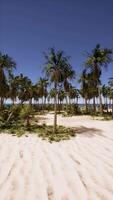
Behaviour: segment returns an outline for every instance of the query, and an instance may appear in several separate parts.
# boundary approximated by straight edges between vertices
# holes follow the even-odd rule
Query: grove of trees
[[[70,59],[63,51],[52,48],[46,53],[44,55],[45,60],[45,64],[43,68],[43,77],[39,77],[37,83],[33,83],[30,78],[21,74],[14,76],[14,70],[16,70],[16,62],[9,55],[0,53],[0,113],[3,113],[7,106],[6,102],[9,98],[12,103],[9,109],[15,106],[18,102],[18,105],[23,105],[27,102],[30,108],[36,106],[37,111],[41,111],[48,110],[54,111],[54,121],[53,132],[56,133],[57,123],[57,113],[63,111],[69,114],[79,114],[83,113],[82,109],[78,103],[78,98],[83,98],[85,107],[84,113],[94,114],[98,113],[103,114],[106,109],[107,114],[108,113],[113,115],[113,75],[109,78],[108,83],[103,85],[101,80],[101,76],[104,68],[108,68],[110,63],[113,61],[113,50],[106,48],[102,48],[98,43],[95,48],[90,52],[85,54],[86,56],[83,69],[79,78],[76,73],[70,63]],[[25,116],[27,116],[27,124],[29,124],[29,118],[30,110],[27,108]],[[78,89],[74,84],[74,79],[78,80],[80,86]],[[10,111],[6,121],[9,119],[12,114]],[[109,112],[109,108],[111,108],[111,113]]]

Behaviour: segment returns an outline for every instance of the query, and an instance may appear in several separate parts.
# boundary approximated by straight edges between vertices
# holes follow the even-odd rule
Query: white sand
[[[77,117],[65,118],[59,117],[58,122],[60,124],[72,127],[77,127],[79,134],[74,138],[68,141],[64,141],[57,143],[53,143],[51,144],[38,138],[34,135],[29,135],[29,137],[22,136],[21,138],[14,137],[10,135],[4,134],[0,134],[0,200],[113,200],[113,121],[95,121],[88,117]],[[53,116],[49,114],[46,117],[46,121],[51,125]]]

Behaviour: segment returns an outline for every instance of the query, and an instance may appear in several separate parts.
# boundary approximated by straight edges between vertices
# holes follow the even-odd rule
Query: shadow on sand
[[[77,134],[82,134],[84,136],[89,137],[93,137],[97,135],[102,136],[103,135],[101,130],[96,128],[90,128],[83,126],[79,126],[81,127],[77,127],[73,129],[75,130]]]

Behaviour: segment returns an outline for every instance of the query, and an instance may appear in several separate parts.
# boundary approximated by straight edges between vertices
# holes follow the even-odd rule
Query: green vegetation
[[[19,137],[23,135],[28,136],[28,134],[35,134],[39,137],[40,137],[44,140],[48,140],[50,142],[54,142],[52,141],[58,142],[62,140],[66,140],[70,139],[70,138],[75,136],[76,134],[75,130],[71,128],[66,128],[62,126],[58,126],[56,129],[56,133],[54,135],[53,130],[53,126],[48,126],[44,124],[42,125],[34,124],[24,124],[24,121],[21,120],[17,122],[19,123],[6,124],[6,123],[1,125],[0,127],[0,131],[3,132],[12,134],[13,136],[17,136]]]
[[[104,68],[108,67],[108,64],[113,61],[112,54],[113,56],[113,50],[106,48],[101,48],[101,46],[97,44],[95,48],[91,52],[86,54],[86,59],[84,63],[84,68],[79,78],[77,76],[70,63],[70,59],[63,51],[52,48],[46,53],[44,54],[45,62],[43,73],[44,73],[44,77],[40,77],[38,81],[34,84],[28,77],[22,74],[15,76],[14,71],[16,68],[16,62],[10,57],[6,54],[0,53],[0,129],[3,133],[4,130],[9,132],[14,133],[19,136],[27,132],[39,132],[38,136],[42,136],[43,140],[47,138],[50,142],[51,140],[57,141],[70,138],[70,136],[74,135],[73,130],[57,126],[57,114],[61,113],[65,116],[69,116],[83,114],[89,114],[93,116],[99,115],[103,116],[104,119],[109,120],[113,118],[113,77],[110,77],[107,85],[102,85],[101,78],[102,72]],[[39,126],[38,123],[34,125],[34,116],[41,113],[43,114],[49,111],[54,112],[54,119],[53,126]],[[79,107],[78,101],[81,96],[84,100],[85,106]],[[74,83],[75,77],[80,84],[79,89],[75,87]],[[12,103],[10,106],[6,105],[6,101],[10,99]]]

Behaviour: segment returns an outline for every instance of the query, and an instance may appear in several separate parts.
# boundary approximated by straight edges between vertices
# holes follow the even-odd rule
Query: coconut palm
[[[65,56],[64,52],[59,50],[60,51],[55,51],[54,47],[53,49],[52,47],[47,55],[46,53],[45,56],[46,62],[44,70],[46,75],[51,83],[52,83],[55,90],[54,105],[54,123],[53,132],[56,133],[57,121],[57,109],[58,93],[59,85],[63,84],[65,79],[67,80],[71,78],[72,74],[71,75],[72,68],[69,62],[69,58],[66,56]]]
[[[108,113],[108,101],[109,91],[109,87],[104,84],[102,87],[102,94],[104,98],[104,103],[106,107]]]
[[[40,78],[37,84],[38,89],[37,87],[39,95],[42,100],[42,109],[43,111],[43,107],[46,102],[47,94],[48,96],[47,88],[48,84],[48,80],[44,78]]]
[[[2,109],[4,102],[4,98],[6,98],[6,94],[8,90],[8,81],[10,78],[12,74],[14,68],[16,68],[16,64],[14,60],[6,54],[4,54],[0,53],[0,106]]]
[[[66,97],[66,94],[64,90],[62,89],[61,88],[58,92],[58,103],[59,113],[62,108],[63,106],[63,101]]]
[[[93,74],[93,78],[95,81],[96,82],[99,96],[100,106],[100,110],[101,114],[103,112],[102,103],[101,93],[100,82],[100,78],[102,73],[102,69],[105,68],[107,68],[108,64],[112,61],[113,61],[112,57],[113,51],[111,49],[105,48],[101,48],[101,47],[98,43],[95,48],[91,51],[93,52],[87,54],[87,59],[85,63],[86,68],[89,68]]]
[[[93,99],[93,111],[95,114],[96,110],[96,104],[95,100],[98,96],[97,84],[94,79],[93,74],[91,71],[90,74],[89,72],[87,76],[89,77],[87,77],[89,92],[88,90],[89,94],[88,93],[89,98],[87,99],[91,100],[89,99]]]
[[[109,97],[112,101],[112,117],[113,115],[113,78],[110,78],[108,82],[109,90]]]
[[[31,81],[27,76],[23,76],[21,73],[19,77],[18,75],[18,85],[19,83],[18,88],[18,97],[21,102],[22,105],[25,101],[29,101],[30,106],[32,104],[33,92],[33,86]]]
[[[70,101],[69,97],[69,91],[71,87],[71,83],[69,81],[75,78],[75,72],[69,64],[69,68],[68,66],[65,66],[64,75],[64,90],[66,94],[66,109],[68,113],[68,100]],[[69,101],[69,105],[70,103]]]
[[[88,101],[87,103],[89,96],[89,86],[88,73],[87,75],[86,70],[83,70],[83,71],[80,77],[79,82],[81,85],[80,94],[85,100],[85,104],[86,114],[88,111]]]
[[[49,93],[50,100],[51,98],[53,100],[55,97],[55,90],[56,89],[52,88]]]
[[[33,96],[34,100],[36,103],[39,102],[40,95],[39,94],[38,85],[36,84],[34,85],[33,86]]]
[[[18,92],[19,80],[18,76],[12,76],[9,82],[9,95],[8,95],[11,100],[12,100],[13,104],[14,105],[16,101],[18,94]]]
[[[78,97],[78,93],[76,88],[71,85],[69,89],[68,96],[70,100],[74,100],[74,104],[75,103],[75,99],[79,98]]]

